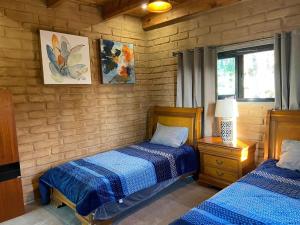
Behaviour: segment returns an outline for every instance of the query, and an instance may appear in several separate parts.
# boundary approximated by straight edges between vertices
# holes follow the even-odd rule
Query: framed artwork
[[[101,55],[101,61],[102,79],[104,84],[118,84],[122,83],[131,84],[135,83],[134,59],[133,44],[118,42],[109,40],[105,40],[101,39],[100,41]]]
[[[89,45],[88,38],[80,36],[66,34],[55,32],[40,30],[41,51],[44,82],[44,84],[91,84],[91,75],[90,62]]]

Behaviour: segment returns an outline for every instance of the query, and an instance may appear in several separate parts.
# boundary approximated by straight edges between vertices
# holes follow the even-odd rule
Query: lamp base
[[[234,124],[232,119],[222,119],[221,122],[221,136],[223,143],[232,143],[234,138],[234,134],[233,136],[234,130]]]

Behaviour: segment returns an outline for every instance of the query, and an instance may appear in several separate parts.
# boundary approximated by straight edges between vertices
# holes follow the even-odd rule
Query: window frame
[[[234,97],[240,102],[275,102],[275,98],[244,98],[244,60],[243,56],[246,54],[251,53],[256,53],[258,52],[274,50],[274,44],[266,44],[264,45],[254,46],[252,47],[242,48],[234,50],[219,52],[217,54],[217,60],[222,59],[231,58],[235,58],[236,65],[235,72],[235,95],[218,95],[218,75],[216,71],[216,95],[217,99],[222,99],[230,97]]]

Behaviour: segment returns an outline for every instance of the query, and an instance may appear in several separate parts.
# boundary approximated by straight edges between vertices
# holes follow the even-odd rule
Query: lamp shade
[[[170,2],[168,1],[170,0],[152,0],[148,3],[147,7],[148,11],[154,13],[163,13],[168,11],[172,9],[172,6]]]
[[[224,99],[222,100],[217,100],[215,112],[215,117],[230,118],[235,118],[239,116],[237,103],[235,99]]]

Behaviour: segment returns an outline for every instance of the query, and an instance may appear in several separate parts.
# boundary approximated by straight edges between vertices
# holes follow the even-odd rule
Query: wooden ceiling
[[[154,28],[159,27],[173,23],[183,20],[190,16],[201,12],[205,12],[216,8],[221,7],[232,4],[242,1],[243,0],[171,0],[173,7],[171,11],[164,13],[159,14],[149,13],[141,7],[143,4],[148,2],[148,0],[72,0],[82,4],[95,5],[101,8],[102,12],[102,16],[104,20],[107,20],[120,15],[124,14],[142,18],[143,27],[146,31]],[[47,0],[48,7],[54,8],[65,2],[69,0]]]

